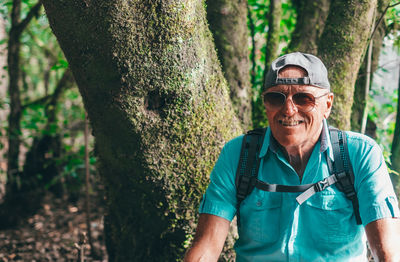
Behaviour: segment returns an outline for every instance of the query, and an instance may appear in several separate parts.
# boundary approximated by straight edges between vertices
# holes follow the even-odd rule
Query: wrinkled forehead
[[[265,93],[270,92],[280,92],[286,94],[305,93],[309,93],[315,95],[313,96],[317,96],[322,93],[326,92],[326,90],[321,88],[309,85],[285,85],[281,84],[283,85],[278,85],[271,87],[265,91]]]
[[[308,76],[308,75],[307,71],[303,68],[299,66],[292,65],[288,65],[279,70],[278,77],[283,78],[296,78]]]

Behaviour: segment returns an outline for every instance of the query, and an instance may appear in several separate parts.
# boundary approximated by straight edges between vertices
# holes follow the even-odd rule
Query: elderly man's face
[[[278,85],[268,89],[265,93],[278,92],[282,93],[287,97],[282,106],[276,105],[270,103],[264,102],[267,116],[272,134],[283,147],[300,146],[315,143],[319,136],[324,118],[328,118],[331,110],[333,99],[333,95],[328,90],[312,86],[300,85]],[[289,66],[280,71],[279,77],[284,78],[297,78],[306,76],[306,72],[301,68],[293,66]],[[315,106],[310,106],[303,94],[295,95],[299,93],[305,93],[310,94],[310,102],[315,96]],[[280,94],[269,94],[273,97]]]

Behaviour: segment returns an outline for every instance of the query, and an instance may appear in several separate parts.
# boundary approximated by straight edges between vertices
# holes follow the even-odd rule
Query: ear
[[[329,93],[327,96],[326,102],[326,106],[324,114],[324,118],[327,119],[329,116],[331,112],[332,107],[333,105],[334,95],[333,93]]]

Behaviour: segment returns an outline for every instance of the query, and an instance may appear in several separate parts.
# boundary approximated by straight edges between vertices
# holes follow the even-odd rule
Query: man
[[[367,261],[367,239],[376,261],[400,261],[399,220],[400,213],[397,201],[380,148],[372,139],[357,133],[346,132],[349,156],[355,175],[354,187],[357,193],[362,225],[357,225],[352,202],[334,185],[314,194],[300,205],[296,200],[300,193],[280,192],[268,192],[255,188],[240,205],[240,213],[239,238],[235,245],[237,261]],[[258,175],[258,179],[267,183],[293,186],[319,182],[331,175],[328,166],[328,157],[333,161],[332,145],[326,121],[331,111],[334,96],[331,92],[326,69],[322,62],[315,56],[298,52],[285,55],[277,59],[272,63],[266,78],[263,95],[266,112],[269,123],[259,155],[261,159]],[[185,261],[217,261],[223,247],[231,221],[237,213],[235,180],[243,136],[231,140],[225,145],[210,176],[210,183],[200,207],[200,216],[196,234],[192,247],[186,254]]]

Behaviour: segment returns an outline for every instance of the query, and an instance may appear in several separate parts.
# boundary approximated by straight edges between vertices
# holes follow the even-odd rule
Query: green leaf
[[[68,62],[66,60],[60,59],[57,64],[52,67],[51,70],[65,69],[68,68]]]

